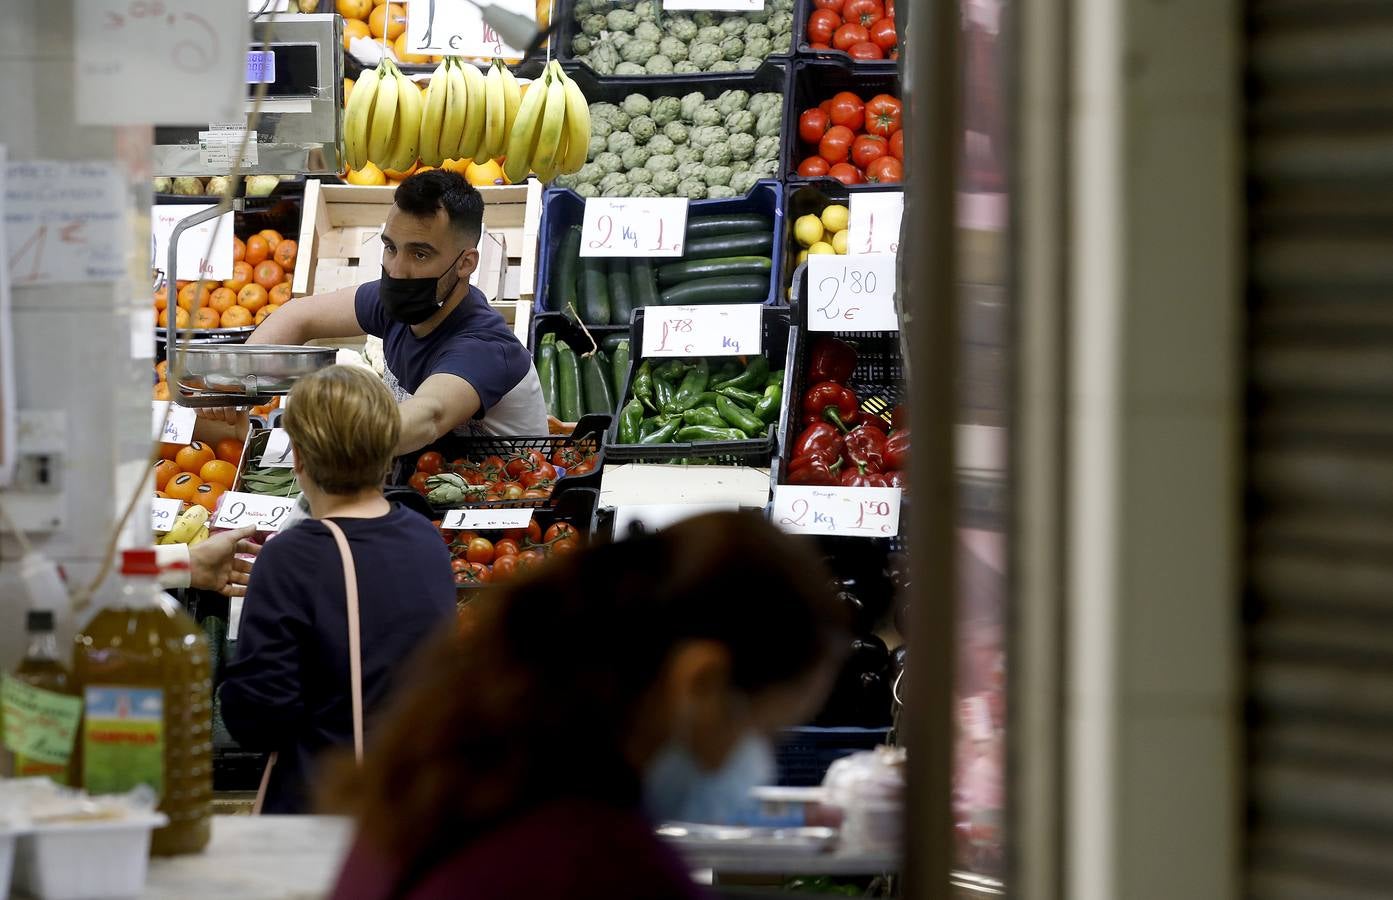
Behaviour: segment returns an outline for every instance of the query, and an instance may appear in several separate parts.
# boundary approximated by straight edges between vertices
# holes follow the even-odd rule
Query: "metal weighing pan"
[[[185,395],[223,395],[230,402],[238,396],[257,397],[287,394],[297,379],[334,363],[336,352],[334,348],[266,345],[206,345],[177,348],[172,369],[177,372],[180,392]]]

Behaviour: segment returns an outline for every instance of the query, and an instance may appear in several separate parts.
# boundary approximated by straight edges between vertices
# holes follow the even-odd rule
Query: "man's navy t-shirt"
[[[498,435],[547,435],[548,427],[546,408],[532,358],[497,311],[490,307],[482,293],[472,286],[457,308],[428,335],[417,338],[409,326],[390,318],[379,298],[379,282],[373,280],[359,285],[355,297],[356,316],[365,333],[382,338],[387,371],[384,380],[400,402],[410,397],[429,376],[439,373],[452,374],[470,383],[483,403],[473,421],[456,432]]]

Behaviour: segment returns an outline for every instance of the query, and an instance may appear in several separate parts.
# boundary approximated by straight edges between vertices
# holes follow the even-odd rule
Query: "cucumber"
[[[659,299],[654,267],[651,260],[647,258],[635,258],[630,261],[630,268],[633,306],[636,308],[659,305]]]
[[[686,260],[661,266],[657,271],[658,286],[665,288],[677,283],[700,278],[746,275],[762,275],[767,279],[772,267],[772,261],[769,257],[757,256],[746,256],[742,257],[728,257],[698,260]]]
[[[596,257],[586,257],[580,261],[580,284],[579,288],[580,302],[578,309],[581,321],[587,325],[608,325],[610,321],[610,302],[604,258]]]
[[[772,234],[773,222],[770,217],[759,214],[732,214],[724,215],[702,216],[688,219],[685,234],[686,241],[700,237],[751,232],[766,232]]]
[[[559,417],[556,390],[557,341],[555,333],[549,333],[543,337],[538,348],[536,359],[536,368],[549,415]]]
[[[569,305],[579,309],[577,282],[581,233],[580,226],[572,226],[564,232],[558,245],[553,262],[553,273],[551,279],[551,286],[548,292],[548,309],[555,311],[566,311]]]
[[[756,302],[764,300],[769,292],[769,280],[767,275],[741,275],[735,276],[696,279],[678,284],[664,290],[661,295],[663,305],[678,306],[717,303]]]
[[[584,355],[581,361],[581,379],[584,391],[584,405],[586,414],[600,414],[613,415],[615,411],[615,403],[613,391],[609,383],[609,374],[605,369],[602,357],[599,353],[590,353]]]
[[[557,369],[556,382],[558,418],[565,422],[577,422],[581,416],[580,383],[580,368],[575,352],[563,340],[556,342],[557,358]]]
[[[628,340],[623,340],[613,352],[611,365],[612,381],[615,397],[619,398],[629,376],[630,362],[630,346]]]
[[[630,266],[628,258],[614,257],[608,260],[608,285],[610,306],[608,324],[617,325],[628,325],[633,307],[630,279]]]
[[[604,336],[600,342],[600,348],[606,352],[612,354],[616,351],[621,343],[628,343],[630,335],[627,331],[620,331]]]
[[[688,240],[685,245],[683,257],[684,261],[743,256],[771,256],[773,246],[773,233],[769,232],[717,235]]]

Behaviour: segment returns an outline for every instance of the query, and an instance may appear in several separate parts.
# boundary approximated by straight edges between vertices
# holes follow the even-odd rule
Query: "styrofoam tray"
[[[15,856],[14,887],[39,900],[95,900],[99,898],[135,898],[144,892],[152,830],[168,824],[168,817],[158,812],[146,815],[115,820],[37,824],[19,838]]]

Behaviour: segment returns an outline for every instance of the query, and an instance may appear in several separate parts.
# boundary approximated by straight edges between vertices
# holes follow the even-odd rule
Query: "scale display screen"
[[[250,49],[247,54],[246,71],[246,82],[249,86],[249,96],[254,93],[256,85],[266,83],[268,98],[316,97],[318,86],[318,45],[311,43],[301,44],[274,44],[266,49]]]

